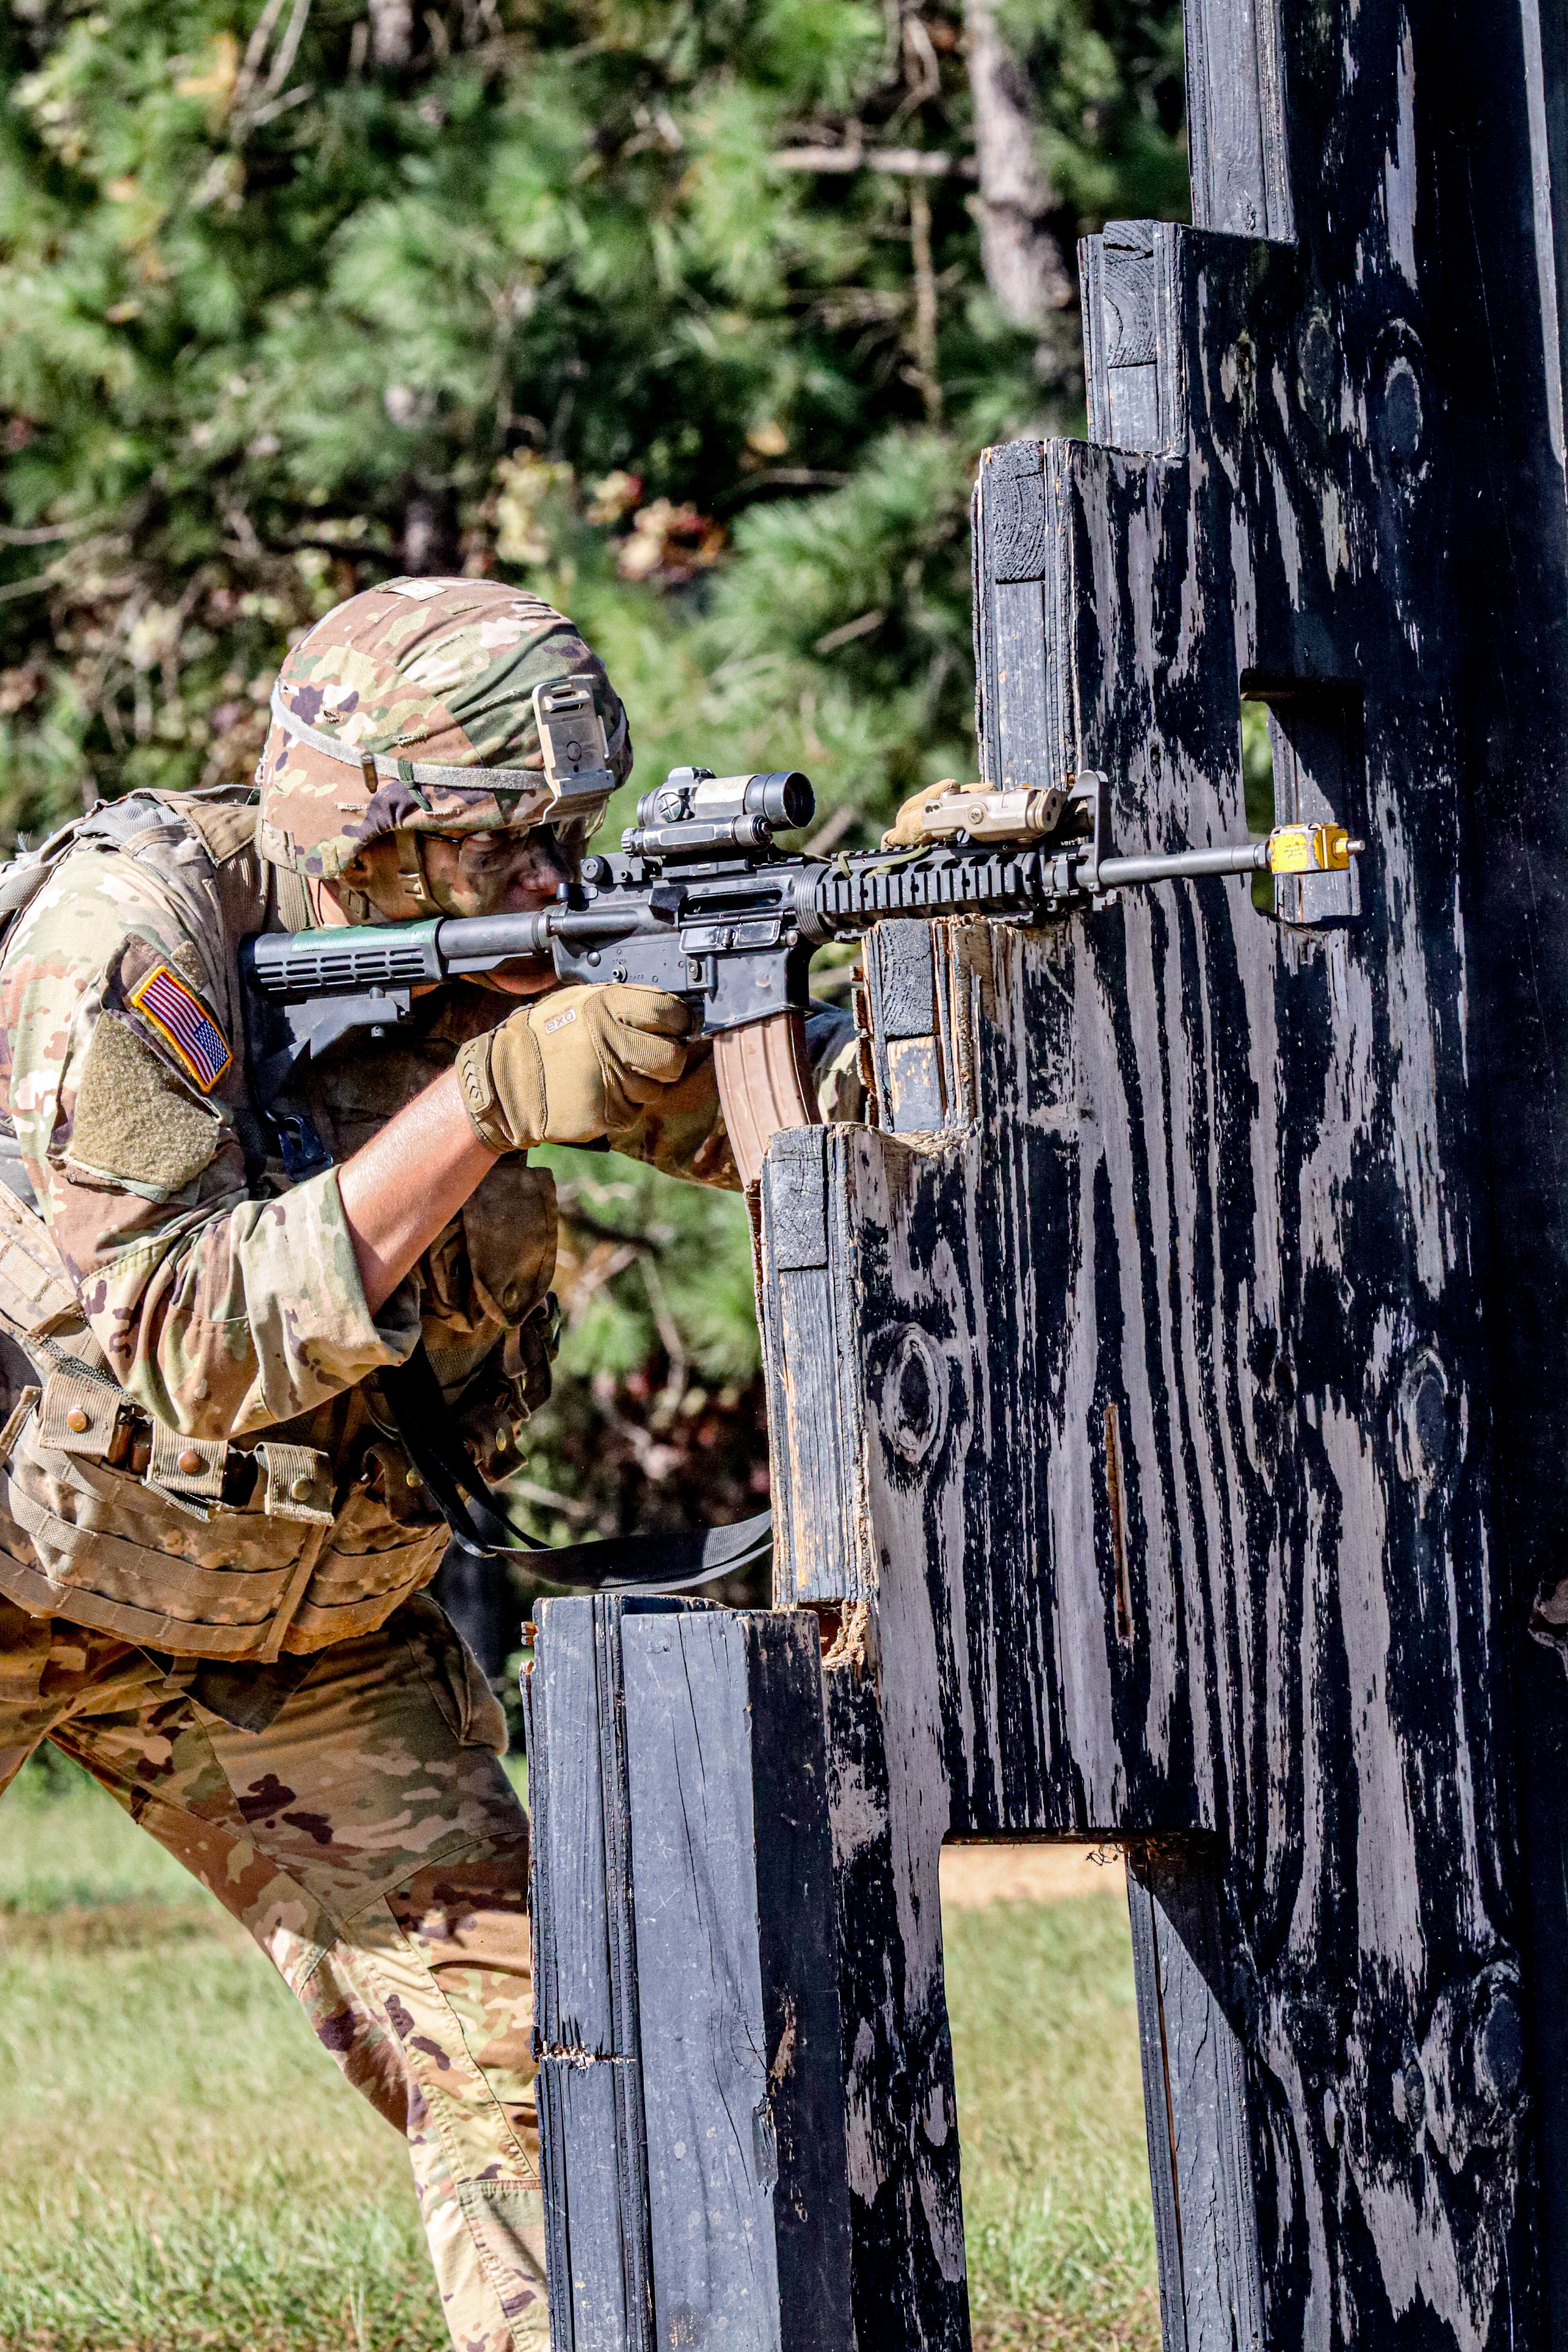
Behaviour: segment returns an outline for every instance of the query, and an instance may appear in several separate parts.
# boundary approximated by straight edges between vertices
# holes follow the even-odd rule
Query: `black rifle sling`
[[[718,1528],[605,1538],[554,1549],[539,1547],[496,1503],[459,1438],[422,1342],[404,1365],[381,1370],[379,1381],[405,1453],[463,1550],[477,1557],[501,1557],[554,1583],[590,1590],[684,1590],[715,1580],[758,1562],[772,1548],[772,1511]]]

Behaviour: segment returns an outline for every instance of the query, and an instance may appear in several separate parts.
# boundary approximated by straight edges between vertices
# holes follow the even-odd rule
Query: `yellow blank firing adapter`
[[[1330,823],[1313,825],[1299,824],[1276,828],[1268,838],[1268,868],[1276,875],[1347,871],[1351,856],[1361,853],[1365,847],[1363,841],[1350,838],[1345,828]]]

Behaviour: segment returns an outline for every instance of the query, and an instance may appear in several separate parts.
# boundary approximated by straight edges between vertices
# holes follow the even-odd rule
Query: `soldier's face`
[[[378,919],[395,922],[416,919],[436,910],[458,917],[530,911],[552,900],[562,882],[576,876],[582,845],[568,836],[564,842],[544,827],[525,830],[475,834],[455,841],[431,835],[415,836],[412,844],[383,835],[366,845],[344,869],[341,885],[368,898]],[[411,850],[416,855],[428,900],[415,898],[406,887],[402,863]],[[323,886],[325,895],[342,905],[342,889],[330,883]]]
[[[535,827],[526,830],[478,833],[456,841],[430,834],[421,837],[420,847],[426,885],[443,911],[458,917],[531,911],[552,901],[561,884],[575,876],[578,859],[550,828]]]
[[[417,901],[406,889],[401,864],[403,850],[397,840],[384,835],[367,845],[345,869],[340,883],[319,885],[323,898],[339,909],[339,919],[356,919],[343,903],[346,889],[367,898],[377,920],[399,922],[430,915],[432,900],[442,913],[465,916],[532,910],[552,901],[562,882],[576,876],[582,854],[582,841],[570,833],[562,838],[543,827],[526,831],[471,835],[455,842],[437,835],[419,836],[420,868],[430,900]],[[520,964],[480,983],[510,996],[530,996],[556,985],[552,963],[544,959],[535,967]]]

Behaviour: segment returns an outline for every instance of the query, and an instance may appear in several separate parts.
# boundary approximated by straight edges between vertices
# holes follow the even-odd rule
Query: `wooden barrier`
[[[949,1834],[1113,1839],[1127,1844],[1166,2352],[1473,2352],[1568,2346],[1568,1699],[1563,1671],[1568,1453],[1568,526],[1562,399],[1564,27],[1528,0],[1458,11],[1425,0],[1188,0],[1194,225],[1113,223],[1081,255],[1090,440],[1013,442],[984,456],[974,503],[981,761],[997,786],[1110,776],[1119,850],[1243,839],[1242,709],[1267,710],[1277,821],[1333,817],[1368,845],[1353,876],[1282,881],[1266,910],[1241,879],[1162,885],[1044,928],[889,922],[867,940],[864,1005],[876,1092],[874,1123],[778,1137],[762,1181],[762,1297],[778,1528],[778,1622],[826,1629],[821,1713],[791,1716],[802,1782],[824,1772],[837,1902],[840,2124],[849,2259],[818,2273],[825,2341],[959,2352],[968,2340],[958,2131],[942,1985],[938,1851]],[[721,1997],[674,1944],[646,1945],[634,1872],[637,1987],[677,2019]],[[731,1711],[724,1769],[754,1791],[759,1752]],[[741,1874],[733,1917],[763,1943],[763,1882]],[[687,2220],[732,2247],[730,2187]]]

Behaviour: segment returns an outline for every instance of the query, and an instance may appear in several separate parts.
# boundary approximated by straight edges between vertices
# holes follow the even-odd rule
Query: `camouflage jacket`
[[[554,1270],[553,1180],[521,1157],[502,1160],[376,1316],[367,1310],[333,1167],[290,1184],[249,1087],[237,952],[244,936],[279,921],[247,793],[215,795],[132,795],[91,819],[14,929],[0,966],[0,1097],[68,1289],[47,1325],[43,1396],[19,1389],[27,1369],[11,1348],[14,1412],[0,1438],[0,1591],[29,1612],[67,1617],[177,1654],[264,1658],[369,1632],[436,1570],[446,1532],[396,1444],[374,1375],[407,1359],[421,1335],[456,1414],[492,1479],[515,1465],[518,1426],[541,1391],[542,1351],[527,1344]],[[453,988],[379,1045],[355,1038],[313,1066],[304,1090],[310,1120],[340,1162],[511,1005],[479,988]],[[708,1055],[700,1054],[682,1081],[614,1145],[678,1174],[734,1183]],[[842,1093],[847,1024],[814,1037],[826,1084]],[[152,1449],[144,1472],[124,1456],[129,1406]],[[36,1331],[30,1307],[8,1305],[0,1247],[0,1314]],[[5,1223],[28,1217],[5,1196]]]

